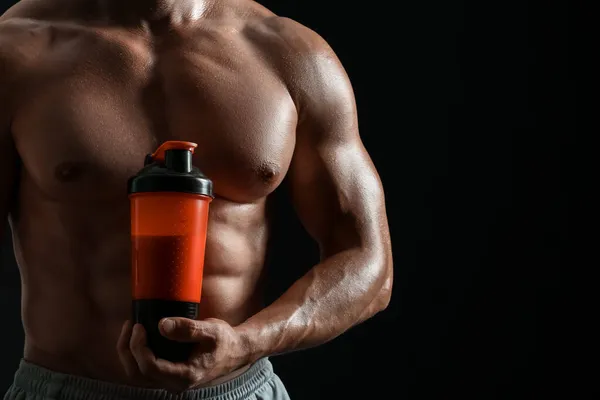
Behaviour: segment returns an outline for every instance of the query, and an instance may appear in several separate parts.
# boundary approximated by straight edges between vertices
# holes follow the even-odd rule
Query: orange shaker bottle
[[[145,328],[149,347],[157,357],[173,361],[185,361],[189,356],[190,344],[177,343],[166,339],[159,333],[158,324],[163,317],[174,317],[197,318],[200,305],[209,205],[213,198],[212,182],[192,165],[192,156],[197,144],[189,142],[169,141],[164,143],[152,154],[147,155],[144,168],[136,175],[129,179],[128,184],[131,212],[133,322],[142,324]]]

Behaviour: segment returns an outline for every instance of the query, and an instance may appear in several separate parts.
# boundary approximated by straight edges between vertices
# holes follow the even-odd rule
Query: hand
[[[137,323],[134,327],[128,320],[124,325],[117,345],[120,359],[128,374],[132,379],[177,392],[183,391],[212,381],[237,369],[249,363],[249,356],[248,347],[243,338],[234,328],[224,321],[216,319],[208,319],[201,321],[197,321],[184,318],[168,318],[160,321],[159,328],[162,335],[169,339],[181,342],[196,343],[188,361],[184,363],[178,362],[174,363],[163,359],[157,358],[147,346],[146,332],[142,325]]]

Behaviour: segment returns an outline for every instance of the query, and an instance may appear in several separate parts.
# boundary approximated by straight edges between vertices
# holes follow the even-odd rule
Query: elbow
[[[388,239],[381,245],[370,247],[367,251],[367,264],[374,268],[372,271],[376,277],[371,288],[371,294],[369,306],[367,312],[369,318],[380,312],[384,311],[389,306],[391,301],[394,276],[393,271],[393,260],[391,246]]]
[[[392,295],[393,279],[393,266],[391,262],[386,268],[386,271],[384,276],[384,280],[383,284],[380,289],[377,296],[376,301],[377,306],[375,312],[377,313],[385,310],[389,306],[391,299]]]
[[[372,310],[374,314],[384,311],[389,305],[392,297],[393,277],[393,264],[391,255],[388,252],[383,259],[381,271],[381,276],[379,280],[380,284],[378,288],[376,296],[372,302]]]

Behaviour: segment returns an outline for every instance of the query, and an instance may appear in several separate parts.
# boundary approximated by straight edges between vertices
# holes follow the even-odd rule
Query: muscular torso
[[[26,336],[25,359],[53,369],[100,379],[129,383],[120,364],[115,346],[123,321],[130,317],[130,223],[126,181],[141,168],[145,156],[166,140],[184,140],[199,143],[193,163],[214,181],[216,199],[211,203],[200,318],[216,317],[238,325],[262,307],[260,286],[269,230],[266,215],[266,199],[284,178],[291,160],[295,142],[296,106],[262,41],[269,35],[261,20],[271,17],[266,10],[254,6],[238,12],[218,12],[174,30],[154,32],[148,29],[129,29],[105,23],[86,23],[57,20],[8,20],[3,29],[13,35],[20,46],[9,56],[20,67],[12,100],[12,134],[20,159],[19,177],[11,217],[16,255],[21,271],[23,287],[23,320]]]

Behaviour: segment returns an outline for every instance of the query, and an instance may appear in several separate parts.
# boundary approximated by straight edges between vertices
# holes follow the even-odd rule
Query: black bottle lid
[[[175,192],[195,194],[213,197],[213,183],[197,167],[192,166],[192,156],[197,143],[177,141],[166,141],[152,154],[148,154],[144,162],[144,166],[137,175],[130,178],[128,182],[128,194],[147,192]]]

